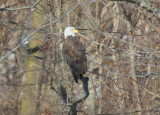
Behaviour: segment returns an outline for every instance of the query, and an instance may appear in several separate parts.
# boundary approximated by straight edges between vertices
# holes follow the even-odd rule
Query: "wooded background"
[[[74,100],[83,96],[84,92],[82,87],[82,83],[76,84],[74,81],[69,68],[64,61],[62,54],[63,40],[63,32],[65,27],[72,26],[78,29],[89,29],[79,31],[81,40],[86,47],[88,60],[88,70],[85,76],[89,78],[89,90],[90,94],[88,98],[77,105],[78,115],[94,115],[99,114],[108,115],[106,114],[115,115],[159,115],[160,111],[160,13],[160,0],[140,0],[145,3],[135,3],[139,0],[53,0],[1,0],[0,3],[0,115],[66,115],[69,111],[68,107],[62,100],[55,90],[51,89],[51,83],[53,83],[55,89],[59,89],[59,84],[62,84],[66,90],[67,95],[70,99]]]

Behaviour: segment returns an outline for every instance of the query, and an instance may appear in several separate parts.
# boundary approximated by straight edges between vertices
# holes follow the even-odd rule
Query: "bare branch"
[[[83,81],[83,88],[85,92],[85,96],[79,99],[74,102],[72,102],[68,104],[67,104],[70,108],[70,115],[77,115],[77,109],[76,111],[77,104],[81,102],[87,98],[89,96],[88,83],[89,78],[85,77],[84,77],[82,78],[81,79],[82,83]]]
[[[74,9],[79,5],[78,3],[72,7],[64,13],[58,18],[43,26],[40,25],[39,28],[38,28],[25,38],[24,37],[23,41],[19,44],[13,49],[9,52],[3,56],[0,57],[0,61],[2,61],[4,59],[14,51],[16,50],[27,40],[34,34],[39,31],[39,30],[48,26],[51,24],[55,23],[60,20]]]
[[[110,0],[113,1],[124,1],[137,4],[138,5],[144,8],[148,11],[152,13],[153,15],[159,19],[160,19],[160,10],[154,7],[154,5],[147,0]]]
[[[0,8],[0,11],[8,10],[9,11],[14,11],[27,9],[31,9],[37,6],[38,4],[41,0],[37,0],[34,4],[29,6],[17,8],[11,8],[3,7],[5,8]]]

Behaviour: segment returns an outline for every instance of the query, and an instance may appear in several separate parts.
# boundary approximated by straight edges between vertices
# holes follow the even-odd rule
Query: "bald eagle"
[[[66,27],[64,31],[64,37],[63,52],[64,58],[66,62],[70,68],[72,74],[76,83],[78,83],[78,79],[83,79],[83,75],[87,70],[87,62],[86,51],[84,46],[80,40],[76,35],[77,32],[78,34],[78,30],[77,30],[73,27]]]

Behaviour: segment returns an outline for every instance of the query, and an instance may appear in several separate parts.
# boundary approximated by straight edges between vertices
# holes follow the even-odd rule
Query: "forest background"
[[[82,83],[76,84],[74,81],[69,68],[64,61],[62,54],[62,50],[64,37],[63,32],[65,27],[72,26],[78,29],[85,29],[78,32],[81,40],[86,48],[88,60],[88,70],[85,76],[89,78],[88,86],[89,92],[89,96],[77,104],[76,108],[78,115],[108,115],[106,114],[115,115],[131,114],[140,115],[158,115],[160,112],[160,0],[35,0],[0,0],[0,115],[62,115],[71,114],[70,111],[71,107],[68,105],[68,101],[74,101],[84,96],[85,94]]]

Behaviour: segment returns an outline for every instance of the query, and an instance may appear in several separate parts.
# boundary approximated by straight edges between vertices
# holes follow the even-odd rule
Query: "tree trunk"
[[[42,85],[39,81],[41,81],[38,79],[42,79],[41,72],[35,70],[42,67],[42,62],[34,57],[34,55],[41,57],[43,57],[43,54],[40,52],[36,52],[34,53],[30,53],[31,56],[28,58],[27,67],[27,71],[25,75],[25,78],[24,85],[27,84],[35,84],[24,88],[24,93],[22,103],[22,113],[28,114],[36,112],[37,115],[40,114],[41,106],[40,100],[39,99],[41,95]],[[45,12],[43,7],[47,4],[46,1],[47,0],[43,0],[39,2],[35,8],[33,15],[32,24],[32,26],[38,29],[43,24],[45,16],[44,12]],[[33,48],[38,47],[42,44],[41,43],[42,38],[35,38],[40,35],[42,34],[38,32],[37,32],[31,37],[33,37],[30,41],[30,49]],[[34,98],[38,96],[38,100],[37,98]],[[36,100],[36,104],[35,102]]]

